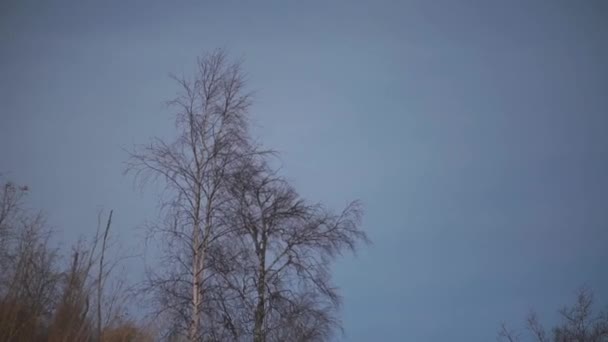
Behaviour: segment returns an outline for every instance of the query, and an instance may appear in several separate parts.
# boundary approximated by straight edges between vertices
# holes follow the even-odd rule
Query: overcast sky
[[[589,284],[603,305],[608,302],[608,5],[607,1],[443,1],[273,1],[155,1],[40,1],[1,1],[0,15],[0,171],[13,180],[31,185],[30,206],[44,210],[65,241],[93,231],[100,207],[115,209],[115,226],[128,246],[136,246],[135,226],[155,217],[156,192],[134,190],[131,178],[122,176],[125,148],[154,136],[171,137],[174,121],[162,102],[174,96],[177,90],[168,73],[190,74],[197,56],[220,46],[236,57],[242,57],[256,101],[252,111],[255,136],[282,153],[284,175],[291,179],[305,196],[337,208],[358,197],[367,206],[364,227],[375,244],[357,256],[344,258],[335,266],[335,279],[344,296],[343,319],[346,330],[344,341],[493,341],[501,321],[519,324],[530,308],[536,308],[546,323],[555,319],[555,310],[570,301],[579,285]]]

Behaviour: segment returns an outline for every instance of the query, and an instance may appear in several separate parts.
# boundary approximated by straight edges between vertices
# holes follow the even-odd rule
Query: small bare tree
[[[42,214],[27,209],[24,202],[29,189],[25,186],[18,186],[10,182],[0,184],[0,341],[112,341],[103,335],[106,330],[114,333],[128,322],[123,317],[124,300],[118,303],[125,295],[123,279],[112,274],[123,259],[118,249],[113,247],[109,237],[113,211],[102,226],[102,212],[99,213],[97,229],[91,241],[82,240],[74,247],[65,265],[61,265],[61,259],[58,248],[54,248],[49,241],[53,232],[48,226]],[[132,333],[136,326],[130,320],[128,330]]]
[[[106,224],[102,225],[102,212],[99,213],[97,228],[91,241],[80,240],[78,244],[73,247],[69,268],[61,274],[62,284],[60,291],[61,295],[54,314],[54,318],[50,328],[50,339],[58,341],[100,341],[104,340],[104,332],[120,312],[122,308],[120,303],[116,303],[121,292],[122,278],[110,276],[116,267],[124,258],[117,255],[118,251],[111,257],[106,256],[110,248],[110,230],[113,213],[111,209]],[[108,282],[119,287],[114,287],[112,292],[107,291],[106,286]]]
[[[137,178],[143,182],[160,180],[165,187],[165,195],[162,200],[165,221],[151,226],[153,236],[161,239],[165,248],[160,267],[166,267],[149,273],[146,289],[156,294],[159,313],[170,313],[178,326],[185,330],[190,341],[200,340],[203,336],[201,326],[204,298],[204,282],[213,274],[205,274],[208,252],[212,244],[222,236],[224,230],[218,217],[225,202],[226,179],[240,158],[253,152],[247,132],[247,114],[251,96],[244,90],[245,82],[239,63],[229,63],[224,52],[217,51],[198,59],[196,75],[193,79],[174,77],[181,89],[180,95],[168,104],[177,110],[176,116],[177,138],[171,142],[155,139],[147,145],[136,148],[130,155],[126,170],[134,172]]]
[[[27,186],[18,186],[10,182],[6,182],[1,185],[0,192],[0,340],[11,340],[36,339],[41,332],[38,328],[49,320],[52,314],[56,298],[56,289],[59,278],[56,263],[58,256],[57,250],[49,245],[51,230],[47,227],[42,213],[34,213],[25,209],[22,201],[27,194],[28,190]]]
[[[570,307],[565,307],[559,311],[562,321],[552,329],[550,335],[545,329],[539,321],[537,315],[533,312],[529,314],[526,320],[526,327],[532,339],[538,342],[608,342],[608,313],[602,311],[598,314],[594,314],[592,309],[593,303],[593,292],[584,286],[578,293],[576,303]],[[517,342],[521,341],[520,336],[515,331],[507,329],[504,323],[499,333],[499,341]]]

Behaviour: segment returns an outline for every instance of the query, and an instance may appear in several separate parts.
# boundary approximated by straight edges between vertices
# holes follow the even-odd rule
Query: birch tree
[[[214,249],[212,266],[218,276],[219,310],[223,310],[224,328],[231,332],[233,340],[274,341],[327,341],[340,326],[338,312],[340,297],[337,289],[331,282],[331,262],[345,251],[355,251],[359,244],[369,242],[365,232],[360,229],[361,205],[357,201],[349,203],[342,212],[336,213],[319,204],[310,203],[302,198],[290,184],[270,169],[265,160],[251,160],[232,177],[230,186],[231,206],[225,216],[236,233],[229,244]],[[222,334],[225,341],[228,334]]]
[[[251,96],[245,89],[245,80],[239,64],[230,62],[223,51],[216,51],[198,59],[194,78],[173,77],[179,86],[180,94],[168,104],[175,110],[177,137],[171,141],[155,138],[148,144],[137,147],[131,152],[127,167],[141,182],[159,181],[165,188],[161,206],[164,220],[150,226],[152,236],[160,239],[162,246],[162,261],[149,273],[145,289],[154,294],[158,308],[157,313],[171,317],[179,334],[185,332],[190,341],[200,341],[204,335],[202,324],[204,313],[204,284],[214,275],[206,271],[208,250],[226,234],[226,228],[218,217],[225,202],[226,181],[239,159],[246,155],[254,153],[247,132],[247,116]]]

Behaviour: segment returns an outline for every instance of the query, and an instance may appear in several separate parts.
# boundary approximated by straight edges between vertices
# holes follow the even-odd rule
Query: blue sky
[[[555,319],[555,309],[569,302],[578,286],[588,284],[602,303],[608,303],[608,123],[608,3],[601,1],[418,1],[181,2],[127,1],[118,2],[4,1],[0,7],[0,171],[32,188],[30,206],[43,209],[66,242],[95,229],[97,210],[102,207],[115,209],[114,225],[129,248],[138,245],[135,227],[155,215],[155,192],[134,190],[132,179],[121,175],[126,156],[122,149],[156,136],[170,137],[173,130],[171,112],[162,105],[178,91],[167,74],[192,72],[196,56],[221,46],[244,60],[252,90],[257,94],[252,112],[255,136],[282,153],[284,174],[310,199],[322,201],[338,209],[351,199],[360,198],[367,208],[363,226],[375,243],[356,257],[343,258],[335,267],[335,278],[345,298],[343,317],[347,341],[494,341],[501,320],[518,324],[533,306],[548,323]]]

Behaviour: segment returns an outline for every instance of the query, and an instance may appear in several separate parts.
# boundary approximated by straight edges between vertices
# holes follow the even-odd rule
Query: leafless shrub
[[[43,215],[26,210],[23,201],[28,191],[27,187],[18,187],[7,181],[0,190],[0,266],[0,341],[99,341],[103,339],[104,332],[119,321],[124,308],[118,301],[124,297],[121,278],[111,277],[111,273],[122,259],[115,254],[111,257],[106,255],[111,246],[110,239],[111,211],[104,230],[101,224],[101,212],[95,237],[89,242],[82,241],[72,249],[66,268],[62,267],[59,251],[48,242],[53,232],[46,225]]]
[[[24,186],[17,186],[10,182],[5,182],[0,190],[0,340],[23,339],[36,339],[40,331],[36,328],[47,323],[52,314],[56,296],[56,286],[59,280],[56,264],[58,257],[57,250],[49,246],[49,239],[51,232],[46,225],[41,213],[32,213],[24,208],[22,201],[29,190]]]

